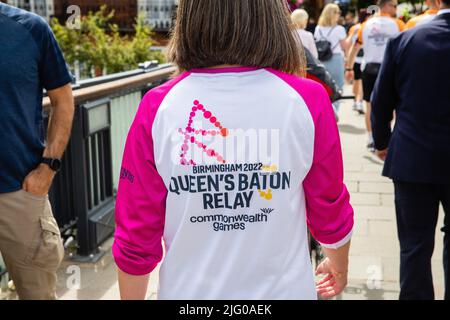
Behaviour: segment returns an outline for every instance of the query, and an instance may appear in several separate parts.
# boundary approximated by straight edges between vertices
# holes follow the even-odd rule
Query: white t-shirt
[[[308,49],[311,54],[317,59],[318,58],[318,54],[316,45],[314,39],[314,37],[312,33],[302,29],[296,29],[297,33],[299,36],[304,48]]]
[[[338,248],[350,240],[353,226],[353,210],[349,202],[349,194],[343,182],[343,168],[339,134],[329,97],[321,84],[274,70],[248,67],[191,70],[149,91],[143,98],[128,136],[123,158],[116,207],[116,230],[113,251],[116,264],[127,274],[141,275],[150,273],[165,255],[159,274],[158,299],[257,300],[270,299],[318,299],[308,247],[308,228],[316,240],[327,248]]]
[[[346,39],[346,32],[344,26],[338,25],[334,27],[329,27],[317,26],[315,30],[314,36],[316,40],[326,39],[330,42],[333,50],[333,54],[344,54],[341,46],[340,41]]]
[[[362,46],[364,50],[364,61],[367,63],[382,63],[387,45],[388,41],[396,36],[405,29],[405,24],[401,21],[385,15],[378,15],[371,18],[364,23],[358,32],[358,41]]]

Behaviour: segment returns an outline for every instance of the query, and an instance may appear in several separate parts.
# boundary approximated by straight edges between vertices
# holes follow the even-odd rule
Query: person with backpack
[[[345,61],[344,63],[347,47],[346,39],[347,35],[344,27],[337,24],[341,13],[339,6],[335,4],[327,4],[323,10],[314,34],[319,57],[336,82],[340,90],[342,90],[344,85]],[[339,103],[334,103],[335,112],[339,112]]]
[[[318,54],[313,34],[310,32],[305,30],[309,19],[308,13],[303,9],[296,9],[291,15],[291,19],[296,29],[298,35],[304,48],[308,50],[316,60],[318,58]]]

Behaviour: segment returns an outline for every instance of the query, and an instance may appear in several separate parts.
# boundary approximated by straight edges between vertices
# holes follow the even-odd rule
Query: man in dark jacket
[[[440,13],[429,23],[404,32],[389,42],[383,63],[372,97],[373,108],[372,113],[373,133],[378,156],[385,161],[383,175],[393,179],[395,187],[395,199],[398,233],[401,248],[400,283],[401,288],[400,299],[434,299],[431,265],[439,207],[442,203],[445,212],[444,235],[444,252],[443,256],[445,277],[445,298],[450,299],[449,265],[450,237],[450,77],[450,0],[442,0]],[[391,131],[394,109],[396,114],[395,127]]]

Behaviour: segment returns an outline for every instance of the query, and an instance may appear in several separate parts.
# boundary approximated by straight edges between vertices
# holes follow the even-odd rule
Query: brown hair
[[[286,1],[275,0],[180,0],[177,12],[177,17],[168,50],[168,59],[176,64],[181,71],[197,68],[205,68],[224,64],[260,67],[269,67],[287,73],[301,75],[305,75],[305,58],[302,45],[296,38],[294,34],[295,29],[291,21]]]

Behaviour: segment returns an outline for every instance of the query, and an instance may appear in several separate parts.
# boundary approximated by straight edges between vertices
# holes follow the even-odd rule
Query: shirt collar
[[[450,9],[441,9],[437,14],[439,15],[446,14],[450,13]]]

